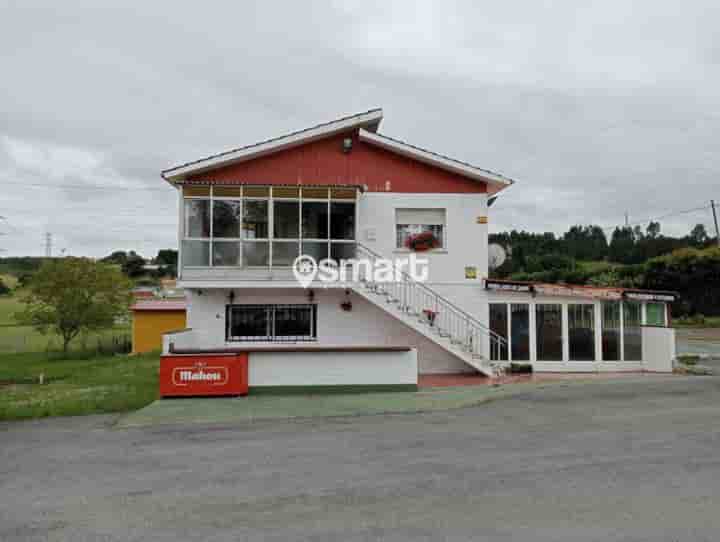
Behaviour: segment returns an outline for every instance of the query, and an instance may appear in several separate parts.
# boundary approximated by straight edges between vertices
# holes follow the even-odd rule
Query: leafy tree
[[[616,262],[629,264],[630,263],[635,263],[635,233],[632,228],[626,226],[621,228],[616,228],[613,233],[609,247],[608,255],[610,260]]]
[[[688,237],[688,241],[691,246],[697,248],[703,248],[710,238],[708,235],[704,225],[702,224],[697,224],[691,231]]]
[[[122,266],[126,263],[128,256],[125,251],[114,251],[108,256],[107,256],[101,260],[104,263],[109,263],[118,265]]]
[[[645,265],[645,279],[642,285],[644,288],[676,291],[680,293],[681,301],[673,308],[676,314],[686,313],[710,315],[715,316],[720,314],[720,248],[712,247],[702,250],[691,248],[685,248],[663,256],[649,260]]]
[[[155,259],[155,263],[159,265],[168,266],[176,266],[178,261],[178,251],[171,249],[160,249]]]
[[[129,251],[126,261],[122,265],[122,270],[129,278],[136,278],[145,274],[145,262],[144,258],[133,251]]]
[[[646,229],[646,239],[655,239],[660,236],[661,228],[660,223],[651,221],[648,225]]]
[[[29,273],[21,273],[18,278],[18,285],[22,288],[27,287],[30,282],[33,276],[33,274]]]
[[[165,276],[176,277],[177,273],[178,251],[170,249],[160,249],[154,261],[160,266],[157,272],[158,279]]]
[[[131,289],[133,284],[116,267],[84,258],[72,258],[49,260],[38,270],[29,286],[29,293],[24,300],[26,304],[25,310],[17,315],[19,320],[33,326],[42,333],[52,332],[60,336],[63,342],[63,351],[67,352],[70,342],[83,331],[95,331],[112,327],[117,318],[125,314],[132,299]]]
[[[606,257],[607,253],[607,240],[603,229],[598,226],[593,225],[585,226],[576,225],[571,227],[562,237],[565,252],[572,257],[579,260],[600,260]]]

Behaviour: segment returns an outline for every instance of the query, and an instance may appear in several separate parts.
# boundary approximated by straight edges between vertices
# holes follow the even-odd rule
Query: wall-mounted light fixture
[[[343,152],[346,154],[350,152],[352,150],[353,142],[352,138],[343,138]]]
[[[235,295],[234,290],[230,290],[228,297],[229,304],[233,304],[233,303],[235,299]]]
[[[309,289],[307,293],[308,300],[311,304],[313,302],[315,298],[315,294],[313,289]]]

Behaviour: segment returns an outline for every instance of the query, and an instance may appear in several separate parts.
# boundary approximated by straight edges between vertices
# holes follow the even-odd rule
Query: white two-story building
[[[250,386],[413,383],[419,374],[478,372],[491,375],[510,360],[533,364],[537,371],[647,369],[643,352],[623,352],[631,340],[622,324],[644,326],[647,313],[655,314],[657,308],[646,309],[646,302],[662,304],[663,326],[667,325],[665,302],[672,299],[655,292],[631,301],[622,291],[615,297],[567,294],[488,282],[488,199],[514,183],[505,176],[379,134],[383,111],[376,109],[174,167],[161,173],[177,190],[179,202],[179,284],[187,293],[187,330],[165,336],[165,353],[186,354],[250,352]],[[291,267],[300,254],[335,261],[361,260],[376,263],[381,259],[397,261],[413,255],[428,262],[427,280],[416,280],[403,273],[386,283],[366,273],[344,282],[299,284]],[[608,351],[613,335],[618,341],[612,353]],[[554,342],[551,351],[545,351],[550,336]],[[581,360],[572,356],[582,350]]]

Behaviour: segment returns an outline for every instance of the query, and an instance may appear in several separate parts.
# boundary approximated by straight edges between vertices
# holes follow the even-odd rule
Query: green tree
[[[159,265],[168,266],[173,266],[177,265],[178,257],[178,251],[171,249],[160,249],[155,259],[155,263]]]
[[[160,249],[155,259],[155,263],[159,265],[160,267],[158,271],[158,277],[168,276],[175,277],[177,276],[178,251],[171,249]]]
[[[603,229],[598,226],[592,225],[585,226],[575,225],[570,228],[563,236],[564,249],[567,254],[576,259],[581,260],[599,260],[604,259],[607,254],[607,240]]]
[[[109,255],[100,260],[105,263],[110,263],[123,266],[127,262],[128,255],[125,251],[119,250],[113,252]]]
[[[691,246],[697,248],[702,248],[708,241],[710,239],[705,228],[704,224],[697,224],[691,231],[688,237],[688,241]]]
[[[635,233],[631,227],[626,226],[621,228],[616,228],[613,233],[609,247],[608,254],[611,261],[628,264],[636,262],[635,237]]]
[[[646,229],[646,239],[655,239],[659,237],[661,230],[661,226],[659,222],[651,221],[648,225]]]
[[[50,332],[59,335],[63,342],[63,351],[67,352],[70,342],[83,331],[96,331],[112,327],[118,317],[125,315],[132,300],[132,282],[114,266],[84,258],[68,258],[49,260],[38,270],[29,286],[29,294],[25,297],[26,309],[16,316],[20,321],[33,326],[44,334]]]
[[[122,265],[122,270],[129,278],[136,278],[141,276],[146,273],[144,267],[145,265],[145,261],[143,257],[133,251],[129,251],[126,261]]]

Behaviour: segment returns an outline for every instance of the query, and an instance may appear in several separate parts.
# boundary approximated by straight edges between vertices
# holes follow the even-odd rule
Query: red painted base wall
[[[246,353],[228,355],[171,355],[161,356],[160,365],[160,397],[186,396],[221,396],[244,395],[248,394],[248,357]]]

